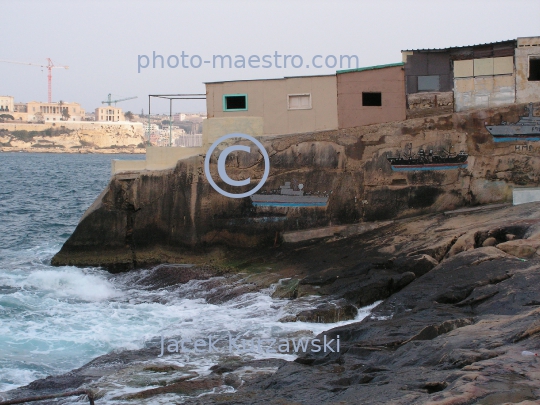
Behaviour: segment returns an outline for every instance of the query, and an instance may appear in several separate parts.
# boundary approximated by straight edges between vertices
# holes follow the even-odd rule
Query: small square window
[[[379,92],[363,92],[362,95],[362,105],[365,106],[382,106],[382,94]]]
[[[540,57],[529,58],[529,75],[528,80],[531,81],[540,81]]]
[[[311,94],[307,93],[308,94],[292,94],[288,95],[288,109],[290,110],[311,109]]]
[[[418,76],[418,91],[439,91],[440,87],[439,82],[439,76],[437,75],[433,75],[429,76]]]
[[[233,94],[229,95],[223,95],[223,111],[244,111],[248,109],[247,94]]]

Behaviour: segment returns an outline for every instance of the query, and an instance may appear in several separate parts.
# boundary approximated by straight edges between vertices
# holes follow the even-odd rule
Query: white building
[[[10,96],[0,96],[0,113],[14,112],[14,97]]]

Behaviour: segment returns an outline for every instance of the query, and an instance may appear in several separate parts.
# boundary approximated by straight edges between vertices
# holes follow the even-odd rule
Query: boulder
[[[522,258],[529,258],[535,255],[535,254],[540,247],[540,240],[532,239],[518,239],[498,244],[496,247],[501,250],[511,255]]]
[[[497,243],[498,242],[496,238],[492,237],[488,237],[487,240],[486,238],[482,244],[483,247],[495,246]]]
[[[468,232],[458,237],[458,238],[446,255],[446,258],[449,258],[461,252],[473,250],[475,247],[475,232]]]

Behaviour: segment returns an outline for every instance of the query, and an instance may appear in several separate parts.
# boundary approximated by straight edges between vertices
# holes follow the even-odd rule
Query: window
[[[305,94],[292,94],[288,95],[288,109],[290,110],[311,109],[311,94],[307,93]]]
[[[529,76],[528,80],[531,81],[540,81],[540,56],[536,56],[538,57],[531,57],[529,60]]]
[[[223,111],[244,111],[248,109],[248,105],[247,94],[231,94],[229,95],[223,95]]]
[[[439,76],[437,75],[433,75],[429,76],[418,76],[418,91],[439,91],[440,89],[439,80]]]
[[[362,105],[365,106],[382,106],[382,96],[380,92],[363,92],[362,95]]]

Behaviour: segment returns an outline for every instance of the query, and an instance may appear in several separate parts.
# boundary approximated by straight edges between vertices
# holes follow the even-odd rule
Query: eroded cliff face
[[[139,123],[124,122],[120,123],[92,122],[58,122],[50,124],[24,124],[8,123],[0,124],[0,151],[10,152],[15,151],[69,153],[89,152],[112,153],[144,153],[144,138],[143,125]]]
[[[284,136],[262,140],[270,156],[271,168],[269,178],[258,194],[266,195],[279,193],[280,186],[289,181],[294,190],[302,189],[306,195],[327,198],[326,206],[312,207],[291,206],[287,207],[255,206],[249,197],[237,199],[222,196],[211,187],[204,174],[204,155],[179,161],[173,170],[119,174],[112,178],[107,188],[85,215],[73,234],[53,260],[54,265],[103,265],[113,270],[120,270],[150,263],[183,261],[187,253],[215,246],[254,248],[279,244],[283,232],[333,225],[399,218],[471,205],[510,201],[512,187],[517,186],[535,186],[539,185],[540,163],[538,142],[494,142],[484,125],[518,121],[525,112],[524,105],[424,118],[343,130]],[[421,148],[438,152],[444,148],[453,152],[466,151],[469,155],[466,167],[460,169],[398,172],[393,170],[387,159],[388,154],[394,155],[410,148],[415,153]],[[263,174],[264,163],[259,152],[230,154],[226,164],[229,176],[234,179],[252,177],[252,185],[234,192],[248,191]],[[233,191],[217,179],[217,152],[211,160],[211,170],[218,185],[228,191]]]

